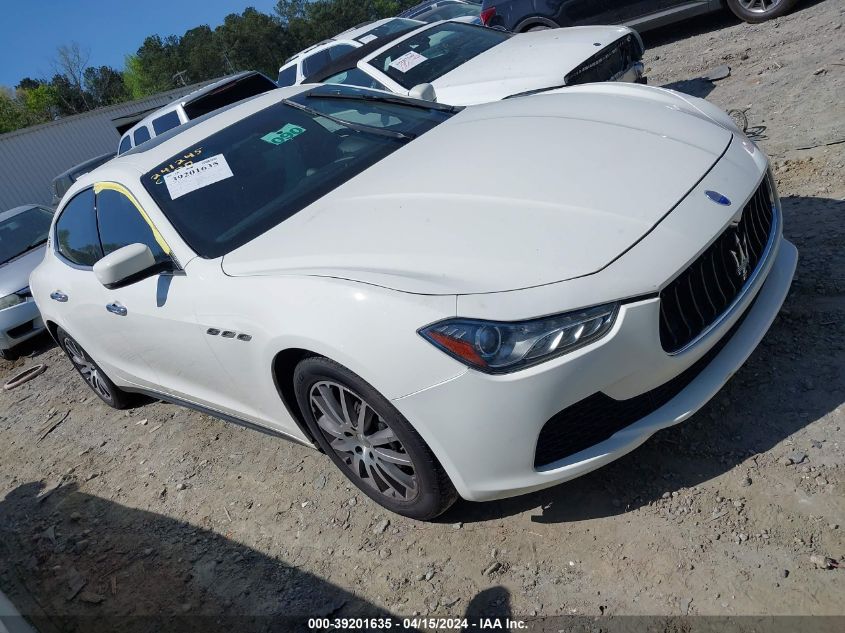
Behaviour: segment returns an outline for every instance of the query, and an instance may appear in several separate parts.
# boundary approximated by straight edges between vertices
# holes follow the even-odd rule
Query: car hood
[[[350,279],[421,294],[463,294],[514,290],[596,273],[630,248],[674,208],[724,153],[733,134],[697,110],[691,101],[669,91],[628,84],[595,84],[564,89],[561,93],[530,96],[469,108],[407,145],[279,225],[224,257],[223,270],[230,275],[306,274]]]
[[[45,246],[40,246],[11,261],[4,264],[0,265],[0,297],[6,296],[29,286],[29,278],[30,274],[41,262],[44,258]]]
[[[633,33],[628,27],[588,26],[535,31],[516,35],[491,49],[479,55],[432,82],[440,102],[455,105],[469,105],[502,99],[510,95],[546,88],[563,86],[566,75],[599,51],[621,38]]]

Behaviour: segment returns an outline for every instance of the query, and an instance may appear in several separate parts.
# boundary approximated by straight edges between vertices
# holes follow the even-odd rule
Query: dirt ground
[[[759,349],[714,400],[688,422],[660,433],[628,457],[580,479],[531,496],[487,504],[460,503],[438,522],[425,524],[390,515],[361,495],[318,452],[158,402],[129,412],[115,412],[98,401],[46,337],[33,344],[30,357],[0,365],[0,380],[33,361],[48,364],[46,373],[18,389],[0,393],[0,588],[45,630],[87,630],[82,620],[61,620],[67,615],[349,615],[377,608],[398,615],[514,614],[518,616],[572,614],[602,617],[625,615],[845,614],[845,569],[822,570],[810,561],[813,554],[845,560],[845,253],[845,27],[845,1],[804,2],[801,11],[757,27],[738,23],[728,15],[712,16],[646,35],[650,83],[686,89],[728,109],[745,109],[750,129],[772,159],[784,206],[786,235],[802,252],[796,278],[786,305]],[[730,77],[713,82],[702,77],[722,63],[731,67]]]

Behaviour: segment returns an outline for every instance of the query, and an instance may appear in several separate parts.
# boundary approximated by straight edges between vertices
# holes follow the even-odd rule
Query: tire
[[[392,512],[418,520],[431,520],[444,512],[459,498],[454,487],[431,450],[403,416],[386,399],[364,380],[336,362],[323,357],[311,357],[299,362],[294,373],[294,386],[298,404],[309,429],[319,445],[347,478],[369,497]]]
[[[92,391],[104,402],[111,407],[120,410],[130,408],[135,404],[137,400],[134,394],[127,393],[116,386],[88,354],[80,344],[59,326],[56,333],[56,337],[62,349],[71,361],[74,367]]]
[[[10,361],[14,361],[18,359],[20,355],[13,349],[0,349],[0,359]]]
[[[541,24],[539,25],[530,26],[522,31],[524,33],[535,32],[549,30],[553,27]]]
[[[791,10],[796,4],[798,0],[726,0],[727,6],[737,17],[746,22],[751,23],[759,23],[782,16]]]

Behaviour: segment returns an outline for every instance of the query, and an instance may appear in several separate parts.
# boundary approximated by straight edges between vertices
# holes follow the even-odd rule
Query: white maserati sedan
[[[456,105],[472,105],[587,83],[604,81],[643,82],[643,44],[637,32],[622,26],[597,26],[565,28],[517,34],[456,21],[441,21],[398,31],[354,48],[306,75],[301,83],[323,83],[359,86]]]
[[[646,86],[604,83],[459,109],[362,89],[337,86],[299,86],[266,93],[173,130],[78,179],[56,212],[45,259],[31,275],[31,288],[49,330],[99,397],[114,407],[128,407],[138,393],[176,403],[320,448],[365,493],[394,512],[425,520],[443,512],[458,497],[486,501],[536,490],[579,476],[633,450],[659,429],[681,422],[706,403],[753,352],[775,317],[791,283],[798,251],[782,237],[781,208],[764,154],[721,111],[704,101]]]

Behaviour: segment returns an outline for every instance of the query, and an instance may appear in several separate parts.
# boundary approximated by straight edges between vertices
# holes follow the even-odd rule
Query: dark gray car
[[[53,210],[37,205],[25,205],[0,213],[0,358],[11,359],[16,358],[15,347],[44,329],[44,325],[29,288],[29,276],[33,269],[43,260],[48,236],[53,217]]]
[[[755,23],[781,16],[793,8],[798,0],[484,0],[480,17],[486,26],[498,27],[517,32],[565,26],[604,24],[623,24],[642,31],[672,23],[690,17],[728,8],[741,19]]]

